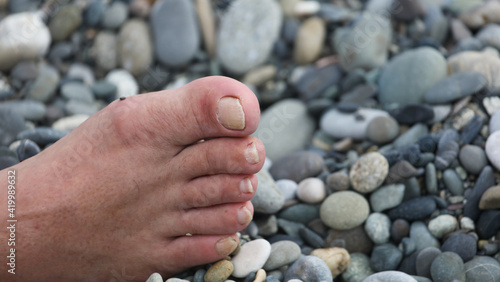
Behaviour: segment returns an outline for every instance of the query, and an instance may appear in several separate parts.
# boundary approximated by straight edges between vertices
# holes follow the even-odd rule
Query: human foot
[[[158,272],[168,276],[189,267],[218,260],[228,255],[236,248],[238,239],[235,233],[246,227],[252,219],[253,208],[249,200],[254,196],[257,180],[253,174],[260,170],[265,158],[263,145],[258,139],[248,136],[257,128],[259,117],[258,102],[253,93],[242,84],[228,78],[212,77],[195,81],[179,89],[134,96],[115,101],[65,137],[36,156],[0,172],[0,179],[7,179],[7,170],[16,170],[16,275],[8,274],[5,262],[0,277],[25,281],[115,281],[146,280],[151,273]],[[2,219],[7,219],[7,189],[2,189],[0,207]],[[3,227],[1,249],[3,254],[7,253],[7,232]]]

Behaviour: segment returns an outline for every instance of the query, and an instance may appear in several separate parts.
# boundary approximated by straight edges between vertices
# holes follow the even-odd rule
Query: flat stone
[[[82,81],[85,85],[91,86],[95,81],[94,71],[91,69],[89,65],[76,62],[78,63],[72,63],[68,71],[67,72],[66,77],[69,78],[78,80]]]
[[[367,127],[366,132],[366,137],[370,140],[378,144],[384,144],[389,142],[393,140],[398,136],[399,132],[399,125],[397,121],[393,118],[389,116],[379,116],[370,121]]]
[[[488,82],[488,87],[492,90],[496,91],[500,90],[500,82],[496,78],[500,73],[500,59],[498,56],[494,56],[486,52],[464,51],[456,54],[449,57],[447,62],[448,66],[449,73],[457,73],[469,71],[476,72],[483,74],[486,78]]]
[[[311,63],[316,60],[319,56],[322,50],[325,37],[326,33],[326,29],[324,21],[320,18],[316,17],[310,17],[303,22],[300,27],[298,31],[295,39],[294,50],[294,59],[296,63],[301,64],[307,64]]]
[[[200,41],[200,33],[197,21],[194,5],[192,1],[168,0],[155,2],[151,11],[150,22],[153,38],[153,42],[156,58],[162,63],[170,67],[179,67],[188,64],[199,49]]]
[[[390,232],[391,232],[391,238],[394,242],[399,243],[404,237],[408,237],[409,235],[410,226],[408,222],[406,220],[400,219],[396,219],[392,224]]]
[[[439,239],[443,238],[446,235],[456,230],[458,226],[458,222],[456,218],[455,217],[451,215],[443,214],[431,220],[428,224],[428,228],[430,233],[435,237]]]
[[[308,246],[310,246],[314,248],[321,248],[325,247],[326,244],[324,239],[318,234],[306,227],[303,227],[299,229],[299,234],[300,236]]]
[[[267,0],[238,0],[234,1],[222,18],[219,26],[217,56],[222,66],[230,72],[236,74],[243,74],[266,61],[272,49],[274,42],[278,38],[282,20],[281,11],[278,5],[275,1]]]
[[[486,166],[481,172],[479,176],[476,180],[476,182],[471,192],[468,196],[464,206],[463,215],[475,221],[478,219],[481,212],[479,208],[479,204],[481,197],[486,190],[491,187],[495,185],[495,180],[491,166]]]
[[[153,60],[153,49],[151,42],[149,27],[147,23],[139,19],[133,19],[126,22],[121,28],[118,37],[117,44],[120,61],[120,66],[130,72],[132,75],[137,76],[143,74],[150,66]]]
[[[214,264],[209,268],[203,278],[207,281],[225,281],[232,273],[234,269],[233,265],[230,261],[226,260],[221,260]]]
[[[366,138],[368,125],[377,117],[388,116],[387,112],[380,110],[362,108],[353,113],[345,113],[336,109],[332,109],[326,112],[322,117],[320,121],[320,128],[329,135],[336,138],[352,138],[358,140],[362,140]]]
[[[360,158],[351,168],[349,176],[351,184],[356,191],[363,193],[368,193],[373,191],[379,187],[383,182],[388,174],[388,163],[384,156],[377,152],[373,152],[365,155]]]
[[[411,104],[415,104],[423,102],[423,97],[428,90],[439,81],[446,77],[446,62],[444,58],[440,53],[433,49],[428,47],[420,47],[420,48],[409,50],[393,58],[384,68],[380,76],[379,83],[379,93],[378,97],[380,102],[385,105],[394,104],[404,105]]]
[[[49,24],[49,28],[52,38],[55,42],[67,40],[74,31],[81,25],[82,21],[82,12],[77,5],[65,5],[60,8],[51,18]]]
[[[351,256],[351,262],[348,266],[346,270],[342,273],[342,277],[343,281],[349,282],[353,282],[364,281],[368,277],[374,273],[370,266],[370,262],[369,257],[364,254],[358,253],[353,253],[349,256]]]
[[[436,153],[436,158],[434,164],[438,170],[443,170],[449,167],[456,159],[458,155],[459,149],[458,141],[459,137],[458,133],[452,129],[448,129],[443,131],[438,143],[438,149]]]
[[[421,250],[418,254],[416,260],[416,271],[417,275],[424,277],[431,278],[431,266],[436,257],[437,257],[442,253],[440,249],[433,247],[428,247],[426,248]]]
[[[484,210],[485,209],[500,209],[500,186],[494,186],[489,188],[485,191],[481,197],[479,204],[479,208]]]
[[[257,173],[258,183],[257,191],[251,201],[253,205],[256,212],[261,212],[267,214],[271,214],[276,212],[280,210],[283,206],[285,202],[283,196],[279,190],[272,176],[265,170],[261,170],[261,171]]]
[[[418,282],[413,277],[403,272],[397,271],[384,271],[377,273],[373,274],[366,278],[363,282],[369,282],[388,281],[409,282]]]
[[[402,201],[404,196],[405,186],[402,184],[390,184],[392,185],[387,185],[379,188],[373,192],[370,196],[370,205],[373,211],[377,212],[381,212],[385,210],[393,208],[399,205]]]
[[[292,241],[285,240],[283,241],[279,241],[271,245],[271,251],[270,255],[268,259],[263,267],[267,271],[276,269],[294,262],[299,258],[301,254],[301,250],[299,245]]]
[[[258,235],[261,236],[265,237],[274,235],[278,232],[278,228],[277,219],[275,215],[271,215],[269,216],[264,216],[254,219],[255,220],[253,222],[257,225],[258,229]]]
[[[313,177],[319,175],[322,171],[324,162],[322,157],[316,153],[304,151],[300,151],[286,156],[276,160],[271,167],[270,170],[271,175],[277,180],[282,179],[290,179],[294,181],[299,182],[309,177]]]
[[[433,195],[439,194],[438,193],[438,187],[437,180],[436,169],[433,163],[428,163],[425,170],[426,171],[425,176],[425,181],[426,187],[428,194]]]
[[[458,196],[462,196],[464,192],[464,185],[462,181],[454,169],[446,169],[443,173],[443,179],[442,179],[446,187],[451,193],[453,195]]]
[[[420,220],[426,218],[430,215],[436,210],[436,204],[434,200],[430,197],[421,197],[412,199],[402,203],[398,206],[396,208],[392,209],[387,213],[392,220],[400,218],[410,221]]]
[[[315,128],[315,123],[312,117],[308,114],[306,105],[301,101],[293,99],[285,99],[274,104],[263,112],[257,131],[252,135],[259,138],[264,144],[267,153],[267,157],[274,161],[295,152],[299,150],[303,150],[310,141]],[[296,181],[296,178],[288,178]]]
[[[375,212],[369,215],[365,223],[364,227],[367,234],[370,238],[376,245],[381,244],[388,243],[390,238],[391,221],[387,215],[380,213]]]
[[[371,255],[371,264],[370,262],[371,267],[374,271],[379,272],[391,270],[396,270],[403,257],[402,253],[396,246],[392,244],[386,243],[387,244],[376,245]]]
[[[106,9],[106,3],[105,3],[101,1],[92,1],[87,7],[83,14],[83,23],[85,26],[92,27],[96,27],[101,21],[103,16]]]
[[[359,194],[351,191],[342,191],[331,194],[321,205],[320,214],[321,220],[328,226],[334,229],[343,230],[351,229],[360,225],[366,220],[369,214],[369,205],[365,198]]]
[[[263,267],[270,255],[271,251],[271,246],[267,240],[261,239],[257,239],[244,244],[241,248],[240,252],[231,259],[231,263],[233,264],[234,268],[232,275],[237,278],[243,278],[247,276],[250,272],[256,271]]]
[[[291,265],[286,272],[285,277],[285,281],[289,281],[292,279],[299,279],[303,281],[334,281],[330,270],[328,266],[324,261],[319,258],[315,256],[304,256]]]
[[[386,63],[388,55],[388,51],[392,38],[392,29],[388,18],[380,15],[368,13],[363,13],[361,17],[355,21],[351,26],[336,28],[332,38],[333,46],[339,55],[340,63],[344,70],[350,71],[356,68],[371,69],[381,67]]]
[[[492,257],[484,256],[477,256],[471,260],[464,265],[465,269],[466,281],[469,282],[482,282],[486,281],[491,282],[500,282],[500,263]]]
[[[430,88],[424,95],[424,102],[432,104],[443,104],[450,103],[476,93],[485,88],[488,82],[486,78],[483,74],[478,72],[467,71],[452,74],[444,79],[443,79]]]
[[[459,159],[461,164],[465,169],[469,173],[476,175],[478,175],[481,171],[487,164],[487,160],[485,152],[481,147],[474,145],[464,145],[460,150],[459,155]]]
[[[462,281],[466,281],[465,278],[464,264],[461,258],[456,254],[452,252],[444,252],[436,257],[433,262],[431,266],[431,276],[434,281],[456,281],[454,280]]]
[[[441,252],[452,252],[458,254],[465,263],[470,260],[476,255],[477,249],[477,240],[472,236],[468,234],[461,233],[457,233],[452,235],[446,239],[441,247]]]
[[[346,249],[334,247],[333,248],[315,249],[310,255],[315,256],[323,260],[327,264],[330,269],[333,279],[339,275],[346,269],[350,262],[350,256]]]

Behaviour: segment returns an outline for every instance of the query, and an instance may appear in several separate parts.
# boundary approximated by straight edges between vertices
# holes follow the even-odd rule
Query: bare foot
[[[195,81],[179,89],[134,96],[115,101],[58,142],[34,157],[0,172],[0,178],[7,182],[8,170],[16,170],[16,229],[15,248],[16,264],[15,275],[9,274],[5,263],[1,264],[0,281],[144,281],[155,271],[168,276],[190,267],[218,260],[230,254],[238,244],[237,232],[245,228],[251,220],[254,209],[249,201],[254,196],[257,180],[254,174],[262,167],[265,156],[263,145],[258,139],[248,136],[257,128],[260,113],[257,99],[249,89],[234,80],[221,77],[211,77]],[[0,215],[5,225],[7,217],[7,189],[1,188]],[[1,230],[0,252],[6,261],[8,231],[4,226]]]

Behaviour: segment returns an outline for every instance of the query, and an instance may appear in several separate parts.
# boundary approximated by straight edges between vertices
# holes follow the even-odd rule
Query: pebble
[[[264,144],[267,153],[267,157],[274,161],[304,148],[309,142],[315,128],[315,123],[308,113],[306,105],[301,101],[294,99],[285,99],[274,104],[263,112],[260,121],[258,129],[253,135],[259,138]],[[301,181],[294,178],[288,178],[297,181]]]
[[[253,86],[259,87],[263,86],[266,82],[270,81],[276,76],[277,70],[276,66],[272,65],[265,65],[258,67],[250,71],[242,78],[242,82],[245,84],[255,85]]]
[[[271,0],[236,0],[232,4],[222,18],[219,27],[217,46],[217,56],[222,66],[230,72],[239,75],[244,74],[253,68],[260,65],[266,61],[272,49],[274,41],[278,38],[282,20],[281,11],[277,3]]]
[[[322,67],[307,68],[295,84],[296,88],[299,93],[299,97],[304,100],[310,100],[315,98],[319,98],[326,95],[324,94],[330,90],[328,89],[334,89],[338,88],[337,84],[338,85],[342,76],[341,69],[336,64],[333,64]],[[325,97],[328,98],[334,98],[332,97]]]
[[[367,235],[362,225],[348,230],[336,230],[330,229],[326,241],[328,247],[341,247],[346,249],[350,254],[355,253],[360,253],[367,254],[371,253],[373,247],[373,243]]]
[[[58,72],[55,68],[50,65],[46,64],[39,64],[39,74],[33,83],[30,87],[28,91],[27,98],[42,102],[47,102],[55,96],[57,87],[60,81],[60,76]]]
[[[411,224],[410,229],[410,238],[415,242],[415,246],[417,251],[429,247],[434,247],[439,248],[440,244],[438,240],[432,236],[432,235],[429,231],[424,223],[420,221],[416,221]]]
[[[491,117],[489,123],[489,130],[490,134],[491,134],[499,130],[500,130],[500,110],[496,110]]]
[[[412,221],[424,219],[430,215],[436,210],[436,203],[433,198],[424,196],[409,200],[402,203],[395,208],[387,212],[388,216],[393,220],[398,218],[407,220]]]
[[[388,175],[386,179],[386,183],[389,184],[395,183],[400,181],[405,180],[405,181],[420,174],[420,171],[413,166],[409,162],[405,160],[401,160],[394,164],[389,170]],[[407,187],[405,191],[405,195],[410,194],[408,193],[414,190],[411,190]]]
[[[431,220],[428,224],[428,228],[430,233],[435,237],[439,239],[443,238],[446,235],[456,230],[458,225],[458,221],[455,217],[451,215],[443,214]]]
[[[328,176],[326,180],[327,188],[328,188],[330,192],[334,192],[346,190],[350,187],[349,179],[349,175],[348,175],[346,170],[342,170],[333,173]]]
[[[293,56],[296,63],[302,65],[311,63],[316,60],[319,56],[322,50],[325,37],[326,33],[326,29],[324,21],[318,17],[310,17],[303,22],[298,30],[295,38],[294,51]]]
[[[52,128],[56,129],[57,130],[67,131],[71,131],[80,125],[91,116],[85,115],[71,115],[73,116],[69,116],[61,118],[56,121],[52,124]]]
[[[379,83],[379,92],[378,97],[380,102],[385,105],[394,104],[405,105],[409,104],[422,103],[424,95],[432,86],[442,79],[446,77],[446,62],[442,55],[434,49],[427,47],[422,47],[404,52],[387,63],[380,76]]]
[[[487,79],[482,73],[470,71],[466,71],[464,72],[454,73],[438,82],[427,91],[424,96],[424,102],[432,104],[444,104],[456,101],[473,94],[477,93],[486,87],[487,83]]]
[[[124,23],[118,35],[117,41],[117,45],[120,62],[120,66],[135,76],[139,76],[148,70],[153,60],[153,48],[151,44],[151,39],[149,33],[149,26],[143,20],[133,19]]]
[[[28,139],[25,139],[20,141],[19,145],[17,146],[16,151],[19,161],[23,161],[37,154],[41,151],[40,147],[34,142]]]
[[[500,58],[487,53],[472,51],[463,51],[449,57],[447,62],[449,71],[451,73],[457,73],[469,71],[479,72],[485,76],[488,82],[488,87],[492,90],[496,91],[500,90],[500,82],[496,78],[500,73]]]
[[[405,220],[401,219],[396,219],[392,224],[390,231],[391,237],[391,238],[394,242],[399,243],[403,238],[408,236],[409,234],[410,227],[409,223]]]
[[[268,216],[260,217],[254,220],[258,228],[258,235],[263,236],[270,236],[276,234],[278,230],[277,220],[275,215],[272,215]]]
[[[16,100],[8,101],[0,103],[0,110],[11,110],[15,113],[21,116],[26,120],[39,121],[43,119],[46,113],[46,107],[43,103],[28,99],[23,100]]]
[[[480,29],[476,35],[476,38],[483,43],[488,46],[493,46],[491,47],[499,48],[500,46],[500,40],[499,42],[498,37],[500,34],[500,25],[493,23],[487,25]]]
[[[378,144],[384,144],[392,141],[398,136],[399,132],[399,125],[397,121],[393,118],[389,116],[379,116],[370,121],[367,127],[366,132],[366,137],[370,140]]]
[[[417,282],[417,280],[413,278],[413,277],[403,272],[399,271],[385,271],[377,273],[371,275],[362,281],[365,282],[371,282],[388,281],[409,282]]]
[[[462,196],[464,191],[464,186],[462,181],[454,169],[446,169],[443,173],[442,179],[446,187],[451,193],[453,195],[458,196]]]
[[[439,139],[435,162],[434,163],[438,170],[443,170],[449,167],[453,161],[455,161],[458,155],[459,149],[458,141],[459,137],[457,132],[452,129],[448,129],[443,132],[441,138]]]
[[[190,62],[198,51],[200,44],[200,33],[197,21],[194,4],[190,1],[165,0],[165,1],[156,1],[151,10],[150,21],[156,59],[167,66],[172,67],[180,67]]]
[[[65,5],[60,8],[51,18],[48,26],[53,40],[55,42],[63,41],[68,39],[75,30],[79,28],[82,22],[82,13],[80,9],[77,5]]]
[[[500,169],[500,151],[498,144],[500,144],[500,131],[494,131],[488,138],[485,145],[485,151],[487,156],[489,160],[495,168]]]
[[[117,90],[117,86],[116,85],[105,80],[98,80],[100,81],[96,81],[91,87],[91,90],[96,98],[100,99],[104,99],[111,98],[115,96]]]
[[[16,138],[19,133],[24,130],[25,126],[25,122],[24,117],[17,112],[13,110],[6,107],[4,108],[0,107],[0,145],[6,146],[12,143]]]
[[[349,71],[358,68],[368,69],[368,70],[380,67],[386,63],[388,56],[388,51],[392,38],[392,30],[389,19],[380,15],[368,13],[363,13],[352,25],[336,28],[332,38],[333,45],[339,56],[340,63],[344,70]]]
[[[149,278],[145,281],[148,282],[162,282],[164,281],[162,277],[159,273],[154,273],[149,276]]]
[[[428,163],[425,170],[426,172],[425,177],[425,181],[426,187],[428,194],[433,195],[437,195],[438,193],[438,187],[437,180],[436,169],[433,163]]]
[[[471,231],[475,230],[475,225],[473,220],[465,216],[460,219],[460,228],[465,230],[467,231]]]
[[[390,238],[391,221],[388,216],[382,213],[375,212],[369,215],[365,223],[365,230],[367,234],[374,243],[378,245],[381,244],[388,243]]]
[[[139,88],[137,83],[133,76],[127,71],[123,69],[116,69],[109,72],[105,78],[107,82],[114,84],[117,88],[115,99],[122,97],[129,97],[135,95],[139,93]]]
[[[298,184],[297,192],[297,196],[302,202],[313,204],[322,202],[326,195],[325,185],[323,181],[318,178],[312,177],[311,178],[307,178],[303,180]]]
[[[148,17],[151,9],[151,5],[148,0],[132,0],[129,7],[131,15],[136,16],[140,18],[144,18]]]
[[[29,139],[33,141],[41,147],[42,147],[48,144],[53,143],[65,136],[69,132],[65,131],[55,130],[55,129],[44,127],[38,127],[34,129],[29,129],[22,131],[17,135],[16,139]]]
[[[453,252],[459,255],[464,262],[471,260],[476,254],[477,250],[477,240],[472,236],[468,234],[460,233],[455,233],[450,236],[446,239],[441,247],[441,252]]]
[[[300,229],[305,228],[305,225],[301,223],[280,218],[278,220],[278,225],[284,232],[292,237],[296,237],[300,239],[301,244],[302,246],[303,242],[302,238],[299,233]],[[299,242],[299,241],[294,240],[294,241]],[[293,239],[288,239],[291,240]]]
[[[478,135],[480,132],[482,128],[483,124],[483,119],[484,118],[479,115],[475,115],[462,129],[460,136],[460,139],[462,143],[467,144],[471,143]]]
[[[207,53],[212,57],[215,55],[216,49],[216,21],[212,7],[211,1],[205,0],[196,0],[196,9],[201,30],[204,46]]]
[[[95,38],[93,45],[92,54],[98,67],[103,70],[108,71],[113,69],[117,67],[118,63],[118,55],[117,36],[113,33],[109,31],[103,31],[99,32]]]
[[[476,227],[477,233],[481,239],[488,239],[496,235],[499,230],[500,232],[500,210],[486,210],[481,213],[478,222],[477,220]]]
[[[481,147],[474,145],[464,145],[460,150],[459,155],[459,159],[461,164],[465,169],[469,173],[476,175],[478,175],[481,171],[487,164],[487,160],[485,152]]]
[[[307,224],[317,218],[319,218],[319,205],[303,204],[295,204],[285,209],[279,213],[279,217],[288,220],[302,223]]]
[[[85,26],[92,27],[97,27],[101,21],[103,16],[106,9],[106,3],[105,3],[101,1],[92,1],[87,7],[83,14],[83,23]]]
[[[221,260],[214,264],[209,268],[204,276],[204,280],[208,282],[209,281],[225,281],[232,273],[234,268],[232,263],[230,261],[226,260]]]
[[[460,12],[460,18],[468,27],[476,29],[488,23],[500,23],[500,17],[497,15],[500,11],[500,5],[494,1],[492,2],[488,1],[483,3],[481,0],[479,3],[476,1],[462,1],[466,3],[473,7],[468,7]]]
[[[289,281],[292,279],[299,279],[303,281],[334,281],[330,270],[328,266],[324,261],[319,258],[315,256],[304,256],[291,265],[286,272],[285,277],[285,281]]]
[[[426,123],[434,119],[434,112],[433,108],[427,105],[419,104],[411,104],[409,105],[405,105],[391,111],[390,113],[399,124],[403,124],[412,125],[418,123]]]
[[[299,182],[309,177],[313,177],[319,175],[322,171],[324,162],[322,157],[316,153],[304,151],[300,151],[288,155],[274,161],[269,171],[274,178],[278,180],[283,179],[290,179],[296,182]]]
[[[336,109],[332,109],[326,112],[322,117],[320,121],[320,128],[329,135],[335,138],[352,138],[358,140],[362,140],[366,138],[368,125],[376,118],[382,116],[388,116],[387,112],[381,110],[362,108],[353,113],[345,113]]]
[[[489,188],[485,191],[481,197],[479,204],[479,208],[483,210],[488,209],[500,209],[500,186],[494,186]]]
[[[95,80],[94,73],[93,71],[88,65],[80,63],[72,63],[66,75],[68,77],[67,78],[79,80],[83,82],[85,84],[89,86],[93,84],[94,84]]]
[[[19,62],[26,60],[31,60],[43,56],[47,53],[51,43],[51,36],[49,30],[42,20],[42,13],[30,12],[23,12],[10,15],[2,19],[0,23],[0,71],[8,71]],[[30,28],[25,30],[23,34],[25,36],[19,36],[19,27],[23,26],[29,26]]]
[[[391,6],[391,13],[394,19],[405,22],[410,22],[425,14],[425,9],[421,2],[422,1],[408,0],[394,0]]]
[[[324,239],[318,234],[308,228],[304,227],[303,227],[299,229],[299,234],[306,244],[314,248],[321,248],[325,247],[326,244]]]
[[[373,191],[379,187],[383,182],[388,174],[389,165],[387,161],[384,156],[377,152],[373,152],[365,155],[360,158],[351,168],[349,176],[351,184],[356,191],[363,193],[368,193]]]
[[[62,85],[60,90],[63,97],[69,100],[73,99],[79,101],[86,103],[92,103],[96,100],[95,99],[92,92],[90,90],[85,84],[78,82],[69,82]]]
[[[405,188],[404,184],[392,184],[381,187],[373,192],[370,196],[370,205],[373,211],[377,212],[381,212],[385,210],[393,208],[397,206],[402,202],[404,194]]]
[[[465,276],[467,282],[500,282],[500,263],[492,257],[482,256],[477,256],[471,260],[464,265],[465,269]]]
[[[346,269],[350,262],[350,256],[346,249],[334,247],[332,248],[316,249],[310,254],[319,258],[325,262],[328,266],[331,272],[333,279],[339,275]]]
[[[232,275],[237,278],[243,278],[247,276],[250,272],[256,271],[262,268],[266,262],[270,255],[271,251],[271,246],[267,240],[261,239],[257,239],[242,245],[240,252],[231,259],[231,263],[233,264],[234,268]]]
[[[283,206],[285,202],[284,198],[277,186],[272,176],[265,170],[262,170],[257,173],[258,183],[257,190],[254,196],[251,201],[254,207],[255,211],[267,214],[271,214],[276,212],[280,210]]]
[[[430,271],[431,271],[431,276],[434,281],[466,281],[465,278],[464,263],[460,257],[456,253],[450,252],[444,252],[437,256],[432,263]]]
[[[416,258],[416,274],[423,277],[431,278],[431,266],[436,257],[437,257],[442,253],[440,249],[433,247],[428,247],[423,249],[418,253],[418,254]]]
[[[409,146],[414,144],[418,142],[418,141],[429,133],[428,127],[423,124],[419,123],[414,125],[408,130],[404,133],[399,136],[392,144],[394,148],[401,148]],[[420,148],[422,152],[426,152],[421,148]]]
[[[286,201],[292,200],[295,199],[297,191],[298,185],[295,181],[287,179],[281,179],[277,181],[276,180],[276,184],[281,193]]]
[[[110,5],[107,8],[104,12],[101,23],[104,28],[112,30],[119,28],[126,20],[129,14],[128,5],[122,2],[114,2]]]
[[[391,270],[396,270],[402,259],[403,258],[403,254],[395,245],[387,243],[388,244],[383,244],[375,246],[371,255],[371,260],[370,264],[372,269],[377,272],[381,272]]]
[[[299,245],[293,241],[283,240],[284,241],[279,241],[271,245],[271,252],[269,257],[263,267],[267,271],[276,269],[294,262],[301,256],[301,250]]]
[[[342,274],[343,281],[350,282],[364,281],[368,277],[374,273],[370,266],[370,261],[369,257],[364,254],[360,253],[351,253],[350,255],[351,259],[350,263]]]
[[[320,213],[321,221],[331,228],[339,230],[344,230],[351,229],[360,225],[366,220],[369,214],[369,205],[365,198],[359,194],[351,191],[342,191],[338,192],[335,192],[325,199],[321,206]]]
[[[491,166],[486,166],[481,172],[479,176],[476,180],[476,182],[471,192],[468,196],[463,209],[463,215],[475,221],[479,218],[480,213],[479,204],[481,197],[486,190],[491,187],[495,185],[495,180]]]

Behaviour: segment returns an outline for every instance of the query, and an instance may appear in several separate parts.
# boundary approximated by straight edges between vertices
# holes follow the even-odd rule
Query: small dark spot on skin
[[[125,98],[127,97],[121,97],[118,99],[123,100],[127,99]]]

